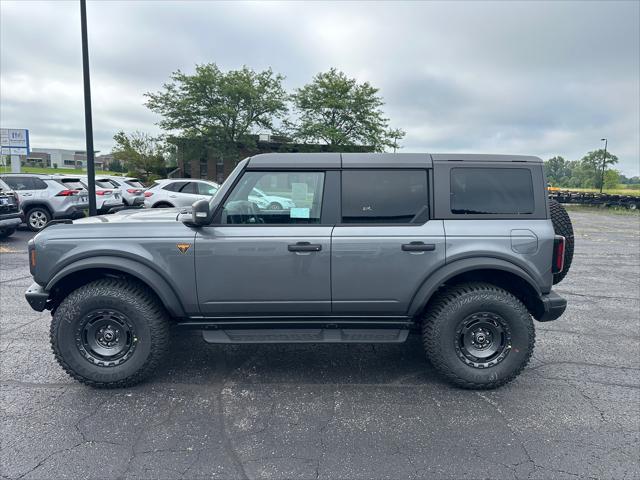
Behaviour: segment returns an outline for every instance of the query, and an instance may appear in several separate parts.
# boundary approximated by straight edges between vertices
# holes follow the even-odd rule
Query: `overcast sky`
[[[176,68],[190,73],[196,63],[216,62],[223,69],[270,67],[286,76],[286,86],[291,90],[309,81],[315,73],[334,67],[379,88],[392,126],[407,130],[403,151],[534,154],[546,159],[557,154],[573,160],[601,146],[600,138],[608,137],[610,150],[620,158],[619,168],[627,175],[639,175],[640,138],[640,1],[561,2],[333,3],[237,3],[149,1],[88,1],[88,19],[95,141],[97,149],[108,153],[116,130],[158,132],[157,117],[145,107],[143,93],[158,90]],[[84,149],[84,130],[79,2],[0,1],[0,124],[6,128],[29,128],[32,147]]]

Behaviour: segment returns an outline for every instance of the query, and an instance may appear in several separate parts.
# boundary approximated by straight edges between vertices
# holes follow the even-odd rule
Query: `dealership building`
[[[54,149],[53,148],[32,148],[29,155],[21,155],[21,162],[26,166],[39,166],[52,168],[69,169],[86,169],[87,157],[86,150]],[[95,156],[95,169],[102,170],[108,169],[112,156],[110,155]]]

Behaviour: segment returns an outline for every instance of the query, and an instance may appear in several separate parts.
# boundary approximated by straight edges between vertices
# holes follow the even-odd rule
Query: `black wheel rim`
[[[132,355],[138,341],[134,326],[127,316],[115,310],[94,310],[85,316],[76,329],[76,345],[82,356],[90,363],[104,367],[111,367],[119,365],[127,361]]]
[[[458,357],[466,364],[475,368],[488,368],[498,364],[505,359],[511,348],[511,333],[507,322],[499,315],[489,312],[479,312],[470,315],[460,322],[456,330],[455,346]]]

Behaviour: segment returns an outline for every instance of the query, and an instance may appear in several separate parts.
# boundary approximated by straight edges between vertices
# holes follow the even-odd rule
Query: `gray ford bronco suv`
[[[35,281],[25,296],[35,311],[52,310],[50,337],[55,358],[70,376],[93,387],[124,387],[138,382],[152,374],[168,350],[171,327],[201,330],[204,341],[212,343],[403,343],[411,331],[420,331],[430,364],[449,381],[463,388],[493,389],[515,378],[528,363],[534,346],[534,320],[549,321],[560,317],[567,304],[551,287],[566,275],[574,246],[570,220],[561,206],[548,200],[541,159],[529,156],[349,153],[291,154],[262,154],[241,161],[212,199],[196,201],[191,208],[128,211],[49,226],[28,243],[30,268]],[[261,208],[256,200],[256,192],[292,200],[280,209]]]

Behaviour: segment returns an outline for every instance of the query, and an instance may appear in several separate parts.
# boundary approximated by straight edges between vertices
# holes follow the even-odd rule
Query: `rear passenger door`
[[[425,279],[445,262],[445,241],[442,221],[430,220],[428,169],[410,169],[348,169],[342,171],[341,194],[341,221],[334,229],[332,236],[331,274],[332,296],[332,313],[337,314],[360,314],[405,315],[413,296]]]

